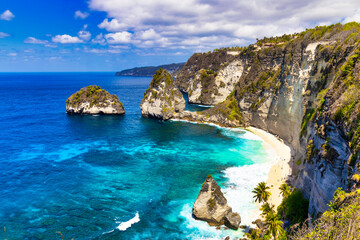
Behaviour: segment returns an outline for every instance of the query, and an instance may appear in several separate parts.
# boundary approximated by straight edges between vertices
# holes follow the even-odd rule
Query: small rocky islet
[[[91,85],[86,87],[82,88],[78,91],[70,96],[66,101],[66,112],[69,114],[92,115],[121,115],[125,114],[124,106],[119,100],[119,98],[114,94],[111,95],[109,92],[96,85]]]
[[[239,214],[233,212],[231,207],[228,205],[227,200],[223,194],[220,187],[211,175],[208,176],[202,186],[198,196],[195,202],[192,210],[192,214],[195,219],[206,221],[209,225],[213,226],[217,226],[224,225],[232,229],[237,230],[241,222],[241,218]]]
[[[176,116],[181,112],[185,111],[185,100],[182,94],[178,88],[174,83],[173,78],[168,71],[160,68],[154,75],[149,87],[144,94],[144,97],[142,101],[140,106],[142,115],[145,117],[157,118],[167,120]]]

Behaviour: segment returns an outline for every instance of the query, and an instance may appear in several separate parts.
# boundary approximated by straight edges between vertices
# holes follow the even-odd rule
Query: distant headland
[[[116,72],[115,76],[127,76],[146,77],[152,77],[158,69],[162,68],[163,69],[167,70],[173,76],[182,69],[185,64],[186,63],[174,63],[170,64],[157,66],[152,66],[138,67],[130,69],[123,70],[119,72]]]

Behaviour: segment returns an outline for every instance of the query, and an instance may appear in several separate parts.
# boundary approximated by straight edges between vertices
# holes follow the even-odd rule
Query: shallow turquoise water
[[[266,172],[259,170],[260,163],[265,163],[269,158],[262,146],[262,142],[248,133],[218,128],[214,126],[194,124],[183,122],[166,122],[142,118],[139,107],[143,94],[152,79],[144,78],[113,77],[111,73],[52,73],[50,74],[0,74],[0,96],[2,115],[0,122],[1,139],[0,143],[3,148],[0,155],[0,226],[6,226],[8,239],[60,239],[55,231],[61,231],[66,239],[197,239],[241,234],[230,230],[217,230],[200,221],[196,221],[191,218],[191,209],[203,182],[208,174],[212,174],[222,187],[234,209],[242,211],[241,215],[245,217],[252,208],[249,192],[256,183],[266,176]],[[72,92],[91,84],[97,84],[118,95],[125,106],[126,116],[68,116],[65,112],[65,100]]]

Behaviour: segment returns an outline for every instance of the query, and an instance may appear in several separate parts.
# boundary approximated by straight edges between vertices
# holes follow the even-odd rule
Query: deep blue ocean
[[[4,239],[2,228],[6,227],[7,239],[61,239],[58,230],[63,234],[65,240],[96,239],[200,239],[224,237],[228,235],[241,236],[242,232],[215,228],[191,218],[191,208],[207,175],[211,173],[223,189],[231,206],[239,212],[245,222],[254,207],[250,192],[257,182],[266,177],[266,171],[262,171],[259,166],[267,162],[268,156],[260,140],[251,134],[242,130],[233,130],[207,125],[170,121],[166,122],[142,117],[139,108],[143,95],[152,78],[115,77],[113,73],[0,73],[0,134],[0,239]],[[125,107],[126,116],[70,116],[65,113],[65,101],[73,93],[83,87],[93,83],[117,95]],[[188,105],[189,110],[201,110],[201,107]]]

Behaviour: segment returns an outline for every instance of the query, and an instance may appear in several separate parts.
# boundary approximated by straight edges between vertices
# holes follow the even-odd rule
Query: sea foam
[[[121,231],[125,231],[129,228],[134,224],[140,222],[139,213],[137,212],[134,218],[130,219],[129,221],[123,222],[116,228]]]

